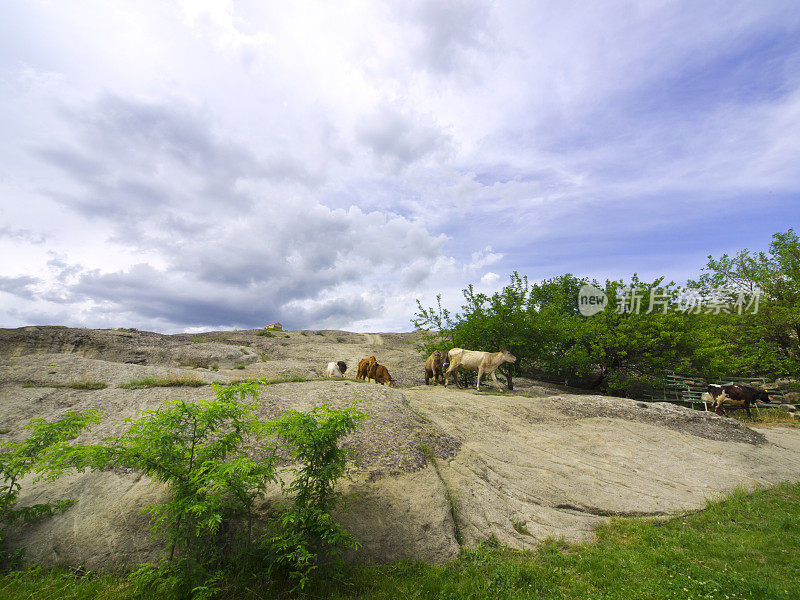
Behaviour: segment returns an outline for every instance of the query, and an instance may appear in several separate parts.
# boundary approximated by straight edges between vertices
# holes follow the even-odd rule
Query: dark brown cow
[[[337,365],[342,375],[347,371],[347,366],[345,362],[343,361],[337,361]]]
[[[395,381],[390,375],[388,371],[384,365],[377,364],[373,370],[371,377],[376,383],[380,383],[382,385],[387,385],[390,387],[394,387]]]
[[[750,409],[750,405],[760,402],[770,402],[771,400],[767,391],[762,389],[740,384],[728,383],[730,384],[718,385],[712,384],[708,386],[707,391],[713,398],[712,410],[717,414],[727,415],[724,406],[725,403],[733,404],[744,407],[749,418],[753,418]]]
[[[438,350],[436,350],[426,359],[425,366],[425,385],[429,385],[429,381],[432,377],[434,381],[434,385],[438,385],[440,376],[443,380],[443,372],[445,361],[445,354]]]

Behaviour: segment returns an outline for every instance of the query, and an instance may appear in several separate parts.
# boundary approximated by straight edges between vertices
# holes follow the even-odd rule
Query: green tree
[[[774,234],[767,252],[753,252],[745,248],[732,257],[725,254],[715,260],[711,255],[698,280],[689,283],[700,288],[707,295],[724,290],[724,294],[732,304],[744,297],[750,305],[726,315],[717,315],[716,323],[722,335],[736,346],[731,352],[730,360],[734,369],[743,373],[788,374],[797,375],[800,371],[800,241],[793,229]]]

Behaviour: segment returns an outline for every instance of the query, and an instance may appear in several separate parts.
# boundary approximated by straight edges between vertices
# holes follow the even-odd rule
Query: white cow
[[[326,376],[329,378],[335,377],[333,376],[343,377],[343,374],[337,362],[328,362],[326,369]]]
[[[448,382],[449,376],[452,376],[458,388],[460,388],[457,378],[457,369],[460,367],[469,370],[477,370],[478,374],[477,381],[477,390],[480,390],[480,385],[481,379],[484,374],[490,374],[497,388],[501,388],[494,371],[504,362],[516,363],[516,357],[504,349],[494,353],[479,351],[466,350],[459,348],[453,348],[448,352],[449,362],[450,363],[444,377],[445,388]]]

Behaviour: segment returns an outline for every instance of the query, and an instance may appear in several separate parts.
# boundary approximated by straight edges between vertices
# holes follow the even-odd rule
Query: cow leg
[[[748,418],[752,420],[753,419],[752,414],[750,408],[750,404],[746,399],[744,402],[744,407],[748,416]]]
[[[458,380],[458,365],[456,365],[456,367],[450,371],[448,372],[452,374],[452,376],[454,381],[457,387],[457,388],[461,389],[461,386]],[[448,380],[445,380],[445,386],[447,381]]]
[[[426,368],[425,373],[425,384],[426,386],[429,385],[430,375],[430,373]]]
[[[476,388],[479,392],[480,390],[480,383],[484,372],[483,368],[479,366],[477,374],[477,381]]]
[[[495,372],[492,372],[491,375],[492,378],[496,387],[501,390],[502,390],[502,386],[497,379]]]

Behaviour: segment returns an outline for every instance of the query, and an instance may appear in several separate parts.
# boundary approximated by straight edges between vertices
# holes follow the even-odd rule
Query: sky
[[[765,249],[776,232],[800,227],[800,12],[796,1],[490,2],[471,0],[295,2],[212,0],[0,0],[0,327],[47,325],[100,328],[130,327],[167,333],[260,327],[279,320],[285,328],[408,332],[417,302],[459,308],[468,283],[489,294],[503,287],[514,270],[536,281],[566,273],[600,279],[667,277],[679,282],[698,275],[709,255]]]

